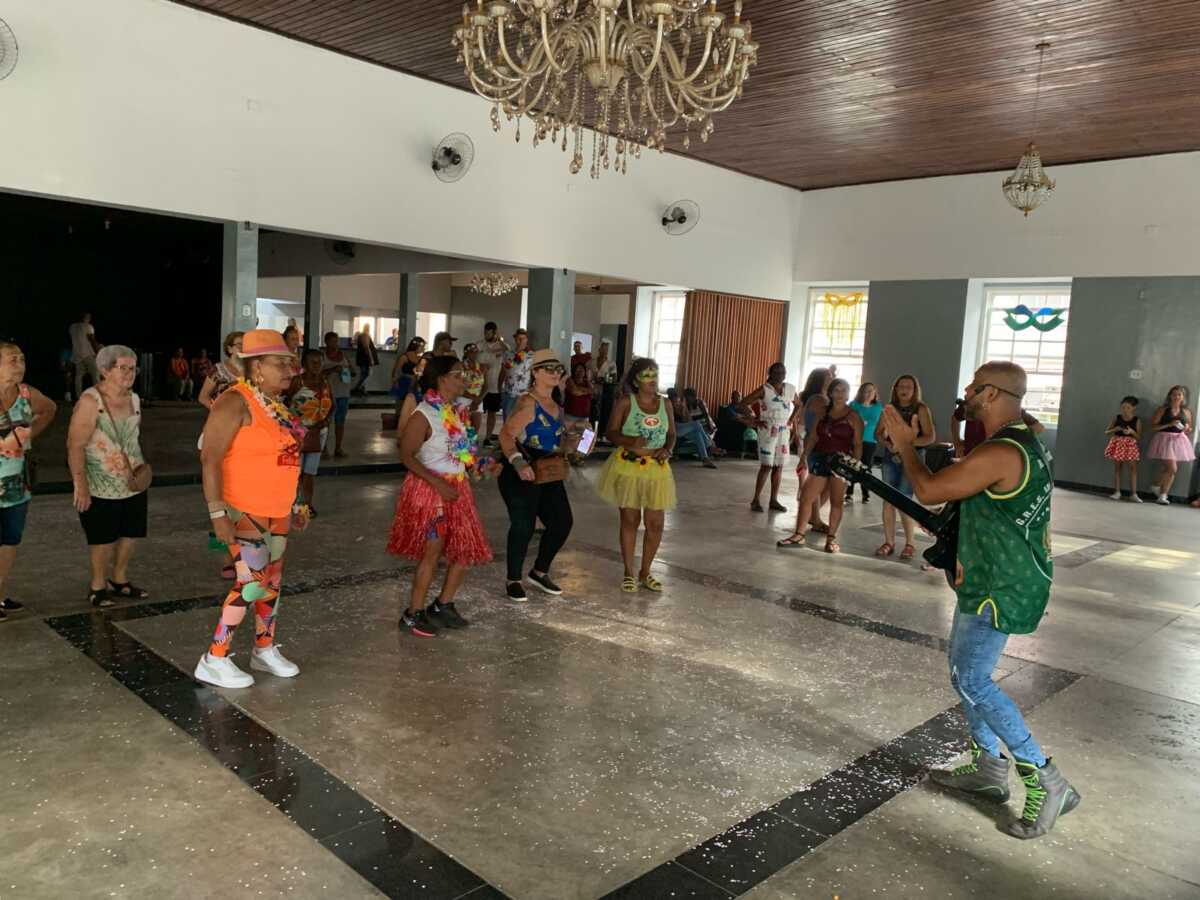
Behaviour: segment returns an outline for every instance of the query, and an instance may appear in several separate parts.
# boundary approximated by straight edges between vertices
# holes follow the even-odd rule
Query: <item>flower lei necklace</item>
[[[447,434],[447,442],[449,455],[461,462],[466,469],[471,470],[477,463],[475,452],[477,433],[471,425],[466,407],[459,408],[455,404],[447,403],[435,390],[428,390],[424,396],[423,400],[439,413],[441,422]]]
[[[507,369],[511,369],[518,365],[522,364],[530,355],[532,351],[527,348],[520,351],[515,351],[512,359],[505,359],[503,367]]]
[[[280,400],[267,397],[258,387],[250,383],[246,378],[242,376],[237,382],[246,386],[254,398],[268,415],[283,429],[291,434],[298,443],[302,443],[307,430],[301,423],[299,417],[295,415]]]

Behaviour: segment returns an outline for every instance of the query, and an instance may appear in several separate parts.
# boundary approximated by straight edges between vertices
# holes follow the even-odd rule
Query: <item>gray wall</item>
[[[1102,487],[1112,484],[1112,465],[1102,455],[1106,439],[1102,432],[1117,411],[1121,396],[1132,393],[1141,399],[1137,412],[1143,419],[1143,461],[1139,466],[1139,487],[1146,489],[1157,467],[1144,457],[1149,438],[1148,421],[1172,384],[1183,384],[1189,389],[1191,407],[1195,410],[1200,368],[1200,277],[1162,277],[1158,278],[1075,278],[1072,286],[1065,374],[1055,460],[1055,480]],[[1182,466],[1171,493],[1183,497],[1191,491],[1194,465]],[[1134,370],[1141,370],[1141,379],[1130,377]]]
[[[923,399],[930,407],[941,439],[948,440],[947,423],[956,399],[961,393],[960,368],[966,310],[968,281],[950,280],[870,282],[864,353],[864,379],[877,385],[885,403],[895,378],[904,373],[915,374],[921,383]]]
[[[492,297],[478,293],[467,287],[454,287],[451,291],[449,326],[452,332],[459,340],[456,350],[461,353],[462,346],[469,341],[482,342],[484,324],[489,321],[497,322],[500,334],[512,345],[512,335],[519,326],[521,306],[521,288],[498,297]]]

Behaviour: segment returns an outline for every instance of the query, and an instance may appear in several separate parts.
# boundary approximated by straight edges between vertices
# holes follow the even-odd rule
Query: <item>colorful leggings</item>
[[[236,569],[236,581],[223,603],[221,614],[209,651],[215,658],[228,656],[236,629],[243,619],[248,605],[255,603],[255,646],[261,649],[273,644],[277,601],[279,596],[284,555],[291,518],[254,518],[247,514],[234,513],[237,542],[229,547]]]

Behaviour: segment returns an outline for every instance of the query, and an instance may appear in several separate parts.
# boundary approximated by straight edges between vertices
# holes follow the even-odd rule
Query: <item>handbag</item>
[[[568,469],[566,457],[560,454],[551,454],[532,460],[531,465],[534,472],[534,484],[543,484],[566,480]]]
[[[150,465],[145,462],[135,466],[122,446],[120,451],[127,470],[126,481],[129,490],[136,494],[144,492],[150,487],[153,477],[153,471]],[[109,418],[116,434],[116,423],[105,405],[101,404],[101,409]],[[140,400],[135,407],[135,414],[140,415]],[[136,401],[137,394],[133,395]]]

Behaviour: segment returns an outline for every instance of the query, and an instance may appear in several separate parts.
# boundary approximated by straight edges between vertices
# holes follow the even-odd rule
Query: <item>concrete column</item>
[[[225,335],[232,331],[247,331],[255,328],[257,322],[258,262],[259,235],[258,226],[252,223],[228,222],[224,224],[221,328],[217,343],[221,346]]]
[[[398,301],[398,317],[400,321],[400,341],[397,349],[402,351],[416,334],[418,303],[418,275],[414,273],[401,273],[400,290]]]
[[[568,365],[572,350],[571,342],[573,333],[576,272],[564,269],[530,269],[528,285],[527,326],[530,336],[530,345],[535,349],[551,348],[557,352],[564,365]]]
[[[305,279],[305,309],[303,325],[304,343],[305,348],[319,348],[323,347],[321,292],[321,280],[320,276],[307,275]]]

